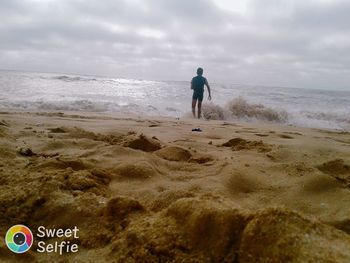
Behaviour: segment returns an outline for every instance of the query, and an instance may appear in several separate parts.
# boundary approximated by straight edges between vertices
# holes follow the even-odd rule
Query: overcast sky
[[[267,85],[308,88],[350,89],[350,1],[338,0],[185,0],[0,0],[0,68],[37,71],[102,75],[127,78],[167,80],[189,80],[195,73],[197,67],[202,66],[209,81],[216,82]]]

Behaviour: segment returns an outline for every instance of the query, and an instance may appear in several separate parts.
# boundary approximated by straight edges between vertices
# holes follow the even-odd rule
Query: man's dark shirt
[[[194,92],[199,93],[203,93],[204,91],[204,86],[206,82],[206,78],[205,78],[202,76],[199,75],[195,77],[192,80],[192,85]]]

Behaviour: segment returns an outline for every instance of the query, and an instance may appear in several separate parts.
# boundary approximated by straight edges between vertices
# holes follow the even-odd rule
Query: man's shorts
[[[204,92],[202,92],[194,91],[192,99],[195,100],[197,100],[201,102],[203,99]]]

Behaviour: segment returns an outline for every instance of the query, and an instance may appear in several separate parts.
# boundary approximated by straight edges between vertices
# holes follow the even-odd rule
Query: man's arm
[[[193,89],[193,78],[191,81],[191,89]]]
[[[205,84],[208,90],[208,95],[209,93],[208,99],[211,100],[211,92],[209,84],[207,80],[205,80]]]

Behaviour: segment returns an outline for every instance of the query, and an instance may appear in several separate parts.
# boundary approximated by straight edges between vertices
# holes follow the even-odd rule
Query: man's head
[[[197,75],[202,75],[203,73],[203,69],[199,67],[197,70]]]

